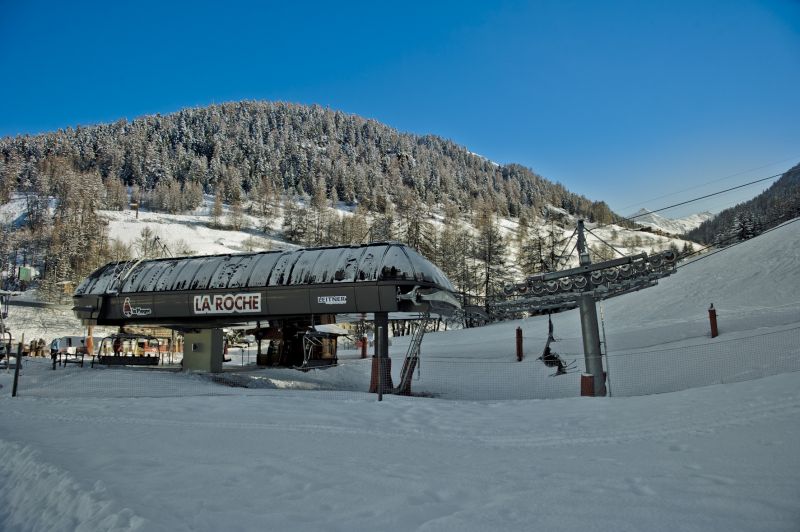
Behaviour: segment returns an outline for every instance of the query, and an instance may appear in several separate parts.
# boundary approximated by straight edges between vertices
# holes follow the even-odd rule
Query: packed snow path
[[[387,396],[382,404],[357,393],[349,399],[321,400],[312,392],[276,391],[272,394],[164,399],[0,399],[0,528],[7,530],[369,530],[745,530],[796,531],[800,522],[800,458],[795,450],[800,431],[800,372],[746,382],[637,398],[581,398],[533,401],[467,402]]]
[[[0,530],[419,530],[718,531],[796,531],[800,529],[800,372],[651,396],[479,402],[386,396],[380,404],[370,394],[297,391],[231,388],[231,395],[161,398],[9,398],[10,374],[0,374]],[[800,231],[793,224],[688,267],[652,289],[615,299],[606,306],[611,350],[664,349],[706,341],[706,308],[711,301],[721,311],[720,329],[729,338],[800,324]],[[423,356],[512,357],[515,322],[427,336]],[[554,320],[564,346],[577,341],[577,319],[567,313]],[[546,320],[524,320],[542,332],[541,345],[546,335]]]

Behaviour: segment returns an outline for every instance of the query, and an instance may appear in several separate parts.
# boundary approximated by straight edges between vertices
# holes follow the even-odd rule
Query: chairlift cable
[[[787,172],[783,172],[769,176],[761,178],[739,185],[715,192],[704,195],[663,207],[658,209],[650,210],[646,213],[623,218],[622,218],[612,223],[619,224],[620,222],[631,221],[649,214],[660,212],[691,203],[745,187],[779,177],[785,174]],[[605,227],[612,224],[601,224],[596,227]]]
[[[722,194],[735,190],[783,176],[788,170],[787,171],[750,181],[746,183],[697,197],[656,209],[650,210],[646,213],[618,219],[608,224],[597,224],[595,229],[606,227],[613,225],[618,225],[626,221],[633,221],[648,214],[660,212]],[[568,240],[564,252],[577,231],[577,227]],[[624,257],[625,255],[615,249]],[[594,237],[600,238],[593,233]],[[563,251],[561,256],[563,257]]]
[[[785,162],[799,159],[800,155],[798,155],[776,161],[763,165],[732,174],[690,187],[670,193],[665,194],[657,197],[644,200],[644,203],[661,199],[678,194],[723,181],[739,176],[748,172],[759,170]],[[628,209],[642,204],[643,202],[639,202],[634,204],[623,207],[621,209]]]
[[[576,249],[578,244],[576,240],[576,242],[573,246],[568,255],[563,255],[560,257],[557,265],[560,266],[561,262],[561,261],[565,256],[567,260],[564,260],[564,264],[566,265],[570,256],[571,258]]]
[[[585,231],[592,235],[599,240],[604,244],[609,247],[613,250],[615,251],[623,257],[627,256],[624,254],[612,245],[607,242],[587,228],[585,227],[584,226]]]
[[[573,239],[577,233],[577,226],[568,240],[567,238],[563,251],[556,257],[552,257],[557,261],[554,265],[556,268],[560,267],[561,262],[564,257],[571,257],[574,250],[577,245],[577,241],[568,255],[564,255],[564,253]]]
[[[697,255],[708,249],[739,239],[739,235],[732,235],[724,239],[719,240],[690,253],[682,256],[681,258],[685,258]],[[792,220],[788,221],[785,221],[778,225],[764,231],[753,237],[753,238],[769,232],[788,223],[792,223],[798,220]],[[764,224],[770,224],[779,220],[783,217],[779,216],[765,221]],[[730,247],[729,245],[724,247]]]
[[[727,250],[735,246],[754,239],[781,227],[800,221],[800,217],[784,223],[769,229],[749,239],[739,241],[716,250],[700,257],[690,262],[686,262],[677,266],[676,269],[693,264],[713,255]],[[697,254],[720,243],[716,243],[701,249],[701,250],[685,256],[684,258]],[[725,242],[739,237],[735,236],[724,240],[721,242]]]

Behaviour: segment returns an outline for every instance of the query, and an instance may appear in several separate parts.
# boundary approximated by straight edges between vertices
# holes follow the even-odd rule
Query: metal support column
[[[595,301],[591,295],[584,295],[579,298],[579,305],[585,360],[586,372],[593,376],[593,384],[594,396],[606,396],[605,383],[605,378],[602,363],[598,321]]]
[[[602,353],[600,345],[600,338],[596,306],[596,302],[591,294],[583,294],[578,299],[580,314],[585,360],[586,373],[591,374],[593,379],[593,396],[606,396],[605,381],[605,376],[602,363]],[[591,260],[584,233],[584,221],[579,219],[577,231],[577,246],[579,257],[579,265],[584,266],[591,264]]]
[[[389,358],[388,341],[388,312],[376,312],[374,317],[375,335],[375,344],[376,348],[372,366],[372,375],[370,387],[370,392],[375,393],[380,389],[382,393],[391,393],[393,389],[393,384],[391,376],[391,359]]]
[[[380,358],[388,358],[388,312],[376,312],[375,315],[374,322],[376,330],[376,339],[380,336],[379,342],[376,342],[376,351],[375,355]]]
[[[19,343],[16,355],[15,369],[12,388],[12,397],[16,397],[18,388],[19,374],[22,363],[22,343]],[[9,350],[6,355],[7,360],[10,365],[11,354]]]

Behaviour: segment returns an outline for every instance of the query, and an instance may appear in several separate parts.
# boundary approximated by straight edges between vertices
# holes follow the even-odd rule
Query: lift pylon
[[[584,349],[586,373],[592,374],[594,395],[606,395],[596,307],[598,301],[656,285],[659,279],[676,273],[677,254],[671,250],[650,255],[643,253],[600,262],[592,264],[586,243],[584,220],[579,220],[576,233],[579,265],[569,269],[544,273],[528,277],[524,282],[507,284],[504,289],[506,298],[490,304],[491,315],[498,317],[511,317],[522,312],[538,313],[579,308]]]

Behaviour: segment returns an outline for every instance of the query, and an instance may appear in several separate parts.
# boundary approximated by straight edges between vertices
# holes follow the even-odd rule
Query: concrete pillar
[[[580,314],[585,360],[586,373],[592,375],[594,396],[605,396],[606,394],[604,373],[602,364],[599,329],[597,315],[595,299],[590,295],[583,295],[578,298]]]
[[[218,373],[222,372],[223,353],[224,348],[223,333],[222,329],[204,329],[196,331],[184,333],[183,369],[193,371],[201,371],[213,373]]]

